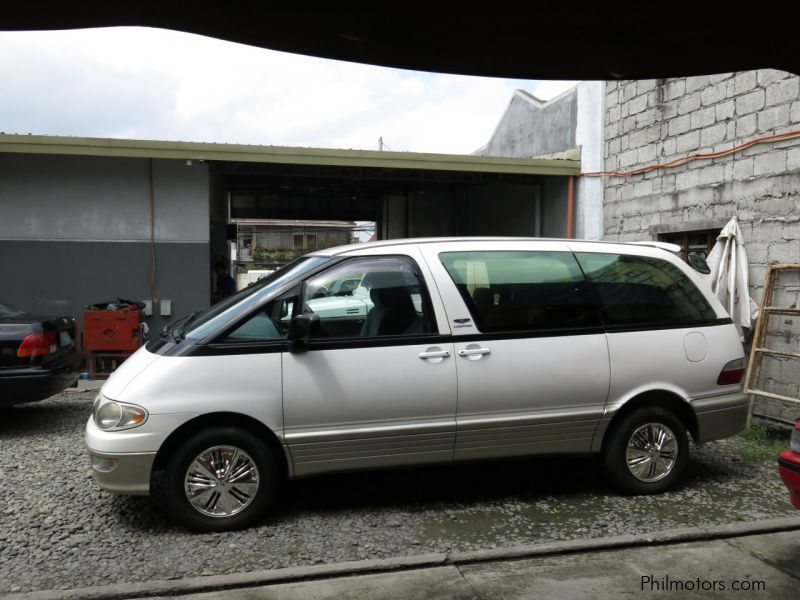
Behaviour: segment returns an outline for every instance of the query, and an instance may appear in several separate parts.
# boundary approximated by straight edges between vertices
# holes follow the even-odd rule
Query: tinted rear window
[[[491,251],[487,252],[450,252],[441,254],[440,259],[453,280],[480,331],[485,332],[518,331],[583,328],[600,324],[597,308],[587,284],[573,255],[567,252]]]
[[[590,253],[576,253],[577,258],[587,278],[593,283],[601,301],[604,320],[610,325],[669,324],[693,323],[717,319],[716,314],[701,292],[679,268],[667,261],[649,257],[625,255]]]

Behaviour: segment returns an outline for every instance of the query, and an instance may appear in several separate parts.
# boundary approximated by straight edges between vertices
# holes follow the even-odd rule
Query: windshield
[[[16,317],[20,316],[24,314],[23,312],[6,305],[0,304],[0,318],[7,318]]]
[[[200,339],[206,336],[227,321],[234,313],[239,314],[257,303],[268,294],[281,286],[286,282],[328,261],[330,257],[318,256],[304,256],[284,266],[268,276],[261,279],[222,301],[189,317],[181,327],[180,332],[185,338]]]

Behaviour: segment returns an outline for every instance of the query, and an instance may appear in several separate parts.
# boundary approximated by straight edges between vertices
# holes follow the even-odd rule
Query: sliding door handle
[[[477,357],[491,354],[491,350],[489,348],[481,347],[476,348],[467,348],[458,350],[458,355],[462,357]]]

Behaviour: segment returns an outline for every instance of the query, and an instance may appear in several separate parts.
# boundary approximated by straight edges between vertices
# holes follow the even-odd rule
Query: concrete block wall
[[[627,177],[604,177],[604,239],[627,241],[657,239],[659,233],[719,228],[733,216],[738,216],[745,239],[750,265],[751,296],[759,302],[767,264],[774,262],[800,262],[800,139],[759,144],[728,156],[697,160],[681,166]],[[626,171],[692,154],[722,151],[755,138],[800,129],[800,78],[789,73],[769,69],[707,76],[654,80],[607,82],[605,100],[605,169]],[[800,397],[800,360],[769,359],[764,365],[762,387],[779,394]],[[800,353],[800,318],[775,317],[770,323],[770,346]],[[800,306],[800,281],[792,275],[780,286],[775,304]],[[800,417],[800,405],[758,401],[758,412],[789,419]]]

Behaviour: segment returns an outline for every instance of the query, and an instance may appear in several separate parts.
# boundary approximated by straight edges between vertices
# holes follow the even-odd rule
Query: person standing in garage
[[[217,302],[232,295],[235,291],[235,282],[228,272],[226,264],[223,260],[219,260],[215,264],[214,268],[216,276],[216,291],[214,301]]]

